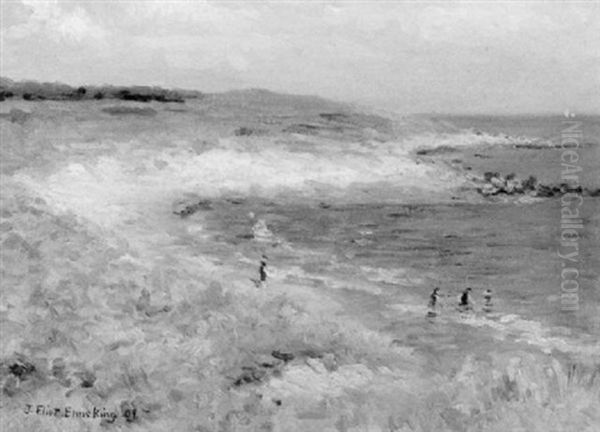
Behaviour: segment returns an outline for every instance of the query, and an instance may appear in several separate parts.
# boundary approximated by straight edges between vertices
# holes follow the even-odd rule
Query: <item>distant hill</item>
[[[280,93],[260,88],[240,89],[217,93],[203,93],[196,91],[145,86],[115,86],[109,85],[76,87],[56,82],[16,81],[0,76],[0,101],[14,99],[33,101],[53,100],[58,101],[89,101],[105,99],[144,102],[183,102],[187,100],[197,100],[194,106],[181,109],[181,113],[197,110],[208,119],[239,136],[256,136],[280,133],[309,136],[318,136],[329,139],[348,141],[361,141],[365,140],[386,141],[415,134],[457,132],[457,128],[444,119],[433,119],[425,115],[409,116],[327,99],[314,95],[303,95]],[[142,108],[105,107],[103,111],[115,116],[124,115],[146,116],[152,113],[153,109]],[[170,108],[171,113],[176,109]]]
[[[197,91],[164,89],[160,87],[140,86],[83,86],[75,87],[65,84],[56,82],[14,81],[5,77],[0,77],[0,101],[12,98],[16,98],[33,101],[38,100],[65,100],[116,99],[143,102],[157,101],[162,102],[182,102],[186,99],[195,99],[203,97],[202,93]]]

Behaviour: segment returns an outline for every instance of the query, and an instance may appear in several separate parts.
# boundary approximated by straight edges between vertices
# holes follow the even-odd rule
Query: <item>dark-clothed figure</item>
[[[261,284],[266,282],[267,278],[267,274],[266,270],[267,264],[267,258],[264,254],[260,262],[259,273],[259,275]]]
[[[459,303],[459,307],[463,310],[468,310],[472,309],[472,304],[470,296],[470,294],[472,290],[469,286],[462,292]]]
[[[438,303],[440,296],[439,292],[440,288],[438,287],[436,287],[430,295],[429,306],[431,309],[435,309]]]

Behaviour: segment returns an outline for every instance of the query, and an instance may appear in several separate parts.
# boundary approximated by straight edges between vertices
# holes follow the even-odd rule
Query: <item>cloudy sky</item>
[[[104,0],[74,1],[2,0],[0,74],[8,78],[60,81],[72,84],[146,84],[217,91],[235,88],[258,87],[291,93],[316,94],[336,99],[372,104],[405,112],[562,112],[566,110],[600,112],[600,2],[517,2],[299,1],[273,2]]]

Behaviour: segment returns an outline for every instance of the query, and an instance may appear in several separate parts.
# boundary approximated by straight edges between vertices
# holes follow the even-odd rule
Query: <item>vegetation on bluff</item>
[[[156,101],[161,102],[173,102],[182,103],[186,99],[199,98],[203,95],[197,91],[164,89],[160,87],[142,86],[84,86],[74,87],[61,83],[57,83],[29,81],[21,81],[17,82],[6,78],[0,78],[0,102],[14,97],[29,101],[44,100],[88,100],[115,99],[142,102]]]

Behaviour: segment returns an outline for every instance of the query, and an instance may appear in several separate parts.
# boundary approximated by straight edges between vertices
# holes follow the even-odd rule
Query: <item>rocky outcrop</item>
[[[442,154],[453,153],[458,151],[458,149],[457,148],[445,145],[442,145],[437,147],[428,149],[421,149],[416,152],[417,155],[422,156],[426,156]]]
[[[259,384],[267,382],[272,377],[280,377],[284,372],[284,368],[293,362],[296,366],[300,364],[304,363],[313,369],[319,372],[325,373],[337,370],[338,366],[334,353],[323,353],[310,350],[299,351],[295,353],[275,350],[271,352],[270,356],[262,355],[257,356],[251,364],[241,366],[240,371],[233,380],[233,386],[238,387],[250,384]]]
[[[195,201],[182,201],[176,202],[173,206],[173,213],[183,218],[191,215],[199,211],[208,211],[213,209],[211,201],[207,200],[199,200]]]
[[[267,131],[263,129],[250,127],[246,126],[242,126],[235,129],[234,134],[236,136],[262,136],[268,133],[267,132]]]
[[[482,178],[475,180],[481,185],[476,189],[482,196],[510,195],[521,195],[526,194],[531,196],[545,198],[547,197],[560,196],[567,193],[575,193],[590,196],[600,196],[600,189],[591,189],[583,187],[580,185],[574,185],[564,182],[555,185],[539,183],[535,176],[530,176],[526,179],[520,179],[513,173],[504,176],[497,172],[486,172]]]

